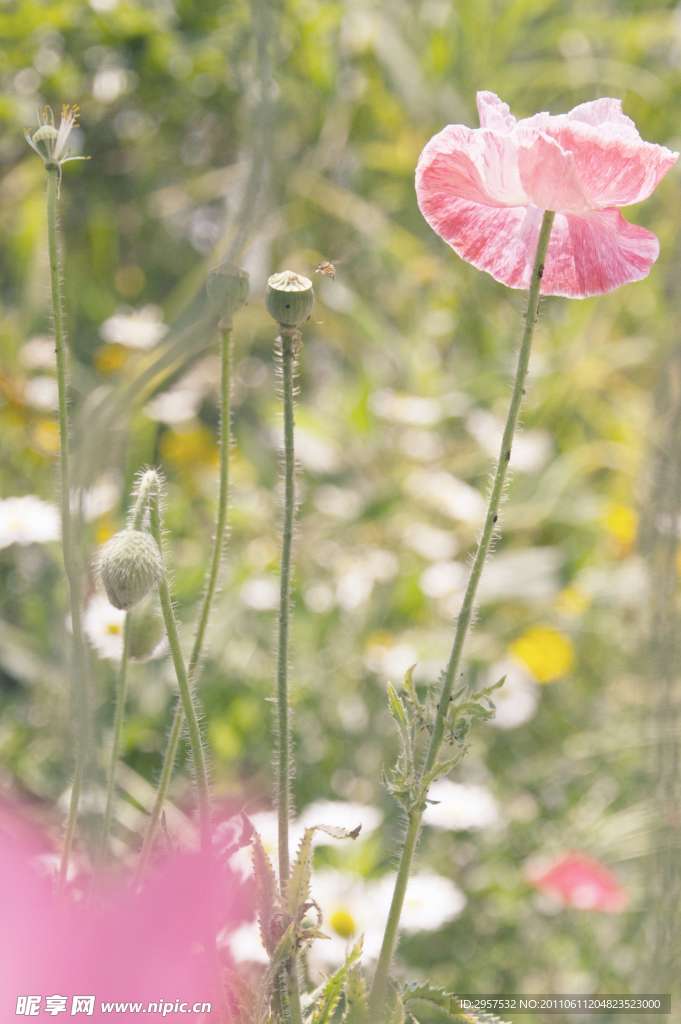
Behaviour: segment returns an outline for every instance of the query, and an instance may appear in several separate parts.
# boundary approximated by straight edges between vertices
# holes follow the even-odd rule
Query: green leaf
[[[386,1024],[404,1024],[405,1020],[405,1010],[402,998],[397,990],[391,986],[388,992],[386,1004],[386,1013],[385,1020]]]
[[[390,711],[397,725],[401,737],[407,775],[410,775],[413,770],[413,746],[408,722],[403,702],[397,695],[391,683],[387,684]]]
[[[253,829],[252,849],[254,869],[256,881],[256,902],[261,936],[263,944],[268,953],[272,955],[276,947],[276,941],[273,936],[271,926],[275,912],[279,910],[279,898],[274,870],[257,831]]]
[[[345,988],[345,1000],[346,1006],[342,1024],[368,1024],[368,1005],[365,982],[359,965],[348,971]]]
[[[458,998],[453,994],[431,987],[428,982],[422,985],[415,984],[407,987],[401,995],[408,1011],[425,1012],[426,1020],[446,1024],[494,1024],[505,1024],[500,1018],[480,1011],[462,1010]]]
[[[312,850],[311,843],[315,828],[307,828],[300,843],[295,861],[292,866],[289,880],[286,889],[286,902],[288,910],[294,920],[300,921],[304,913],[303,909],[310,895],[310,883],[312,867],[311,854]]]
[[[426,788],[437,778],[446,774],[454,767],[458,764],[464,751],[460,751],[454,757],[438,763],[422,778],[422,789]]]
[[[345,961],[331,977],[324,987],[318,1004],[311,1020],[311,1024],[329,1024],[344,988],[346,976],[349,970],[361,954],[363,938],[360,939],[347,955]]]

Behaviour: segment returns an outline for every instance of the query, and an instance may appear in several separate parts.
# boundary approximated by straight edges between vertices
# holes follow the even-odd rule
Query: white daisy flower
[[[423,817],[424,823],[444,830],[456,831],[482,828],[496,825],[499,820],[497,804],[491,792],[483,786],[473,784],[457,783],[442,778],[431,786],[428,799],[438,802],[428,805]]]
[[[43,501],[35,495],[27,495],[22,497],[11,497],[0,501],[0,548],[5,548],[14,543],[24,545],[60,540],[61,528],[59,509],[54,505]]]
[[[487,677],[487,685],[492,685],[505,676],[504,684],[491,695],[496,708],[496,715],[488,724],[501,729],[513,729],[530,720],[536,713],[539,701],[539,688],[528,672],[511,659],[505,659],[490,666]]]
[[[91,644],[96,650],[101,658],[120,661],[123,653],[123,634],[126,612],[113,607],[103,595],[95,594],[89,601],[83,617],[83,628]]]
[[[100,335],[105,342],[119,344],[130,348],[145,349],[151,347],[161,340],[167,331],[167,327],[162,321],[162,312],[156,305],[148,304],[140,310],[127,313],[119,312],[110,317],[100,325]]]

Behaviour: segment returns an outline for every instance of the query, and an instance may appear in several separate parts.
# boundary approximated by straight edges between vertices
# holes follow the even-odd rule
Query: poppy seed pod
[[[219,325],[220,329],[231,329],[234,314],[246,303],[249,295],[249,274],[232,262],[225,262],[210,270],[206,285],[209,304],[213,312],[219,314],[220,318]]]
[[[153,588],[159,583],[163,575],[163,563],[156,542],[150,534],[132,529],[127,529],[118,533],[103,545],[99,556],[98,567],[99,575],[109,600],[114,607],[123,610],[127,610],[136,604]]]
[[[129,612],[129,658],[138,661],[144,661],[150,658],[162,642],[164,635],[164,621],[157,601],[153,596],[149,595]]]
[[[308,319],[311,314],[314,304],[314,293],[311,281],[305,277],[289,271],[284,271],[271,276],[268,280],[265,299],[268,312],[280,324],[285,327],[296,327]]]

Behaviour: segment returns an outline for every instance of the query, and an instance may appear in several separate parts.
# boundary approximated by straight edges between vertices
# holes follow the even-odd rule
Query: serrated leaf
[[[289,880],[286,887],[286,904],[289,912],[294,920],[300,921],[304,912],[303,907],[310,895],[310,884],[312,867],[311,854],[312,850],[311,843],[315,828],[307,828],[300,843],[295,861],[292,866]]]
[[[276,948],[276,942],[272,934],[271,926],[274,915],[279,908],[279,900],[275,873],[257,830],[253,829],[252,849],[254,869],[256,881],[256,903],[261,937],[264,947],[271,956]]]
[[[324,987],[318,1004],[311,1020],[311,1024],[329,1024],[344,988],[347,972],[362,953],[363,936],[348,953],[344,962],[331,977]]]
[[[398,696],[391,683],[388,682],[387,687],[389,699],[389,706],[391,713],[403,735],[406,736],[408,726],[405,709],[402,700]]]
[[[429,982],[422,984],[413,984],[406,987],[402,994],[402,998],[405,1004],[417,999],[421,999],[449,1009],[452,1005],[452,1001],[456,1002],[456,998],[452,993],[447,993],[442,989],[432,987]]]
[[[477,1010],[465,1010],[459,1009],[457,1020],[463,1021],[467,1024],[510,1024],[497,1016]]]
[[[403,684],[405,692],[410,702],[411,702],[416,706],[420,705],[417,697],[413,680],[413,672],[416,666],[416,663],[407,669],[404,676]]]
[[[424,1024],[463,1024],[459,1003],[454,995],[446,992],[442,989],[434,988],[427,982],[421,985],[411,985],[401,994],[407,1011],[418,1014],[418,1020]]]
[[[342,1024],[368,1024],[368,1004],[365,981],[359,966],[351,968],[348,972],[345,987],[345,1000],[346,1006]]]
[[[437,778],[448,773],[454,767],[458,764],[462,756],[462,752],[458,752],[456,756],[436,764],[422,779],[422,788],[426,788]]]
[[[386,1002],[386,1007],[385,1024],[404,1024],[405,1018],[405,1008],[401,997],[398,991],[391,986],[389,989]]]

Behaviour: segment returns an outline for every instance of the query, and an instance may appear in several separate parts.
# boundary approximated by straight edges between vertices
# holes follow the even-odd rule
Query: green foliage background
[[[89,564],[97,543],[122,526],[133,474],[146,463],[160,463],[168,479],[167,524],[179,610],[189,637],[208,555],[216,487],[216,395],[209,389],[195,419],[171,427],[157,424],[144,411],[148,398],[176,383],[216,342],[202,294],[207,269],[226,251],[251,272],[251,302],[236,323],[232,527],[225,584],[215,614],[199,690],[219,798],[266,807],[270,786],[273,611],[248,608],[239,596],[247,579],[276,574],[278,466],[273,327],[261,302],[267,275],[285,267],[310,275],[321,259],[339,260],[335,282],[316,277],[317,306],[303,337],[298,423],[308,441],[301,474],[292,671],[299,770],[293,787],[299,808],[322,796],[381,802],[388,824],[363,847],[361,870],[375,876],[390,868],[400,827],[397,811],[379,787],[380,765],[395,755],[377,651],[405,644],[417,651],[421,682],[434,681],[452,640],[451,615],[418,587],[428,562],[404,543],[404,530],[414,520],[455,532],[464,565],[476,530],[427,504],[413,474],[446,471],[485,492],[491,459],[465,425],[475,407],[503,415],[524,298],[460,261],[423,221],[416,204],[412,176],[421,147],[448,122],[476,125],[475,90],[495,90],[520,118],[545,109],[557,114],[599,95],[619,96],[645,139],[680,149],[681,20],[672,3],[644,0],[350,0],[94,2],[8,2],[0,4],[0,225],[2,229],[0,429],[2,496],[29,493],[55,499],[55,437],[50,415],[25,404],[21,345],[47,329],[43,168],[21,137],[39,105],[81,104],[81,150],[92,159],[66,166],[60,202],[78,479],[85,486],[109,469],[123,479],[121,506],[86,527]],[[558,588],[538,599],[518,594],[482,604],[466,671],[480,677],[532,625],[550,626],[571,639],[576,655],[572,673],[542,687],[538,715],[514,731],[479,726],[457,778],[488,784],[504,810],[504,828],[452,835],[425,830],[419,860],[454,879],[469,898],[464,915],[437,934],[402,940],[399,971],[463,991],[678,990],[678,818],[674,619],[678,372],[679,171],[675,168],[646,203],[626,213],[658,234],[662,253],[648,280],[595,300],[545,300],[523,423],[550,433],[552,455],[544,469],[514,476],[498,553],[550,547],[562,552]],[[0,747],[7,789],[29,798],[58,834],[59,818],[50,809],[69,783],[72,713],[64,627],[66,593],[58,546],[13,547],[0,551]],[[631,893],[630,909],[618,916],[567,910],[551,914],[522,874],[527,857],[583,848],[611,865]],[[124,759],[144,780],[155,779],[173,704],[169,670],[163,661],[135,668]],[[171,331],[155,350],[130,354],[102,342],[99,325],[122,306],[160,305]],[[355,609],[311,610],[310,582],[332,594],[339,576],[378,550],[399,559]],[[377,414],[384,390],[441,401],[441,418],[411,426]],[[93,706],[101,748],[109,735],[116,666],[92,656]],[[617,536],[607,524],[615,509],[638,510],[641,543]],[[183,768],[173,790],[178,804],[191,801],[190,777]],[[139,843],[137,832],[119,825],[120,854]],[[101,784],[104,762],[91,758],[90,785]],[[348,855],[325,849],[316,855],[335,864]]]

